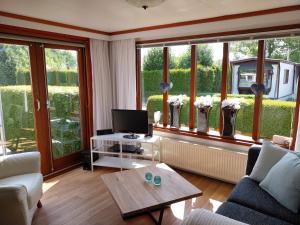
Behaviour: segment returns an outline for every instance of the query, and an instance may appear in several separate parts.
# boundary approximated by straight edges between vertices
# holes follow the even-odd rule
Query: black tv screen
[[[147,134],[148,132],[148,112],[143,110],[132,110],[116,109],[112,109],[112,115],[113,131],[115,132],[130,133],[143,134]]]

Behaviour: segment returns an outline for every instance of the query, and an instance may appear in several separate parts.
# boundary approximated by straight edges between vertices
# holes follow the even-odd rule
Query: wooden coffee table
[[[151,166],[107,174],[101,176],[104,182],[118,206],[121,212],[123,219],[144,213],[148,213],[156,224],[161,224],[165,207],[169,206],[170,204],[178,202],[202,195],[202,191],[197,188],[168,166],[162,163],[155,166]],[[154,175],[160,175],[162,179],[160,186],[154,186],[153,184],[149,184],[144,181],[145,172],[150,172]],[[158,220],[150,213],[157,210],[161,211]]]

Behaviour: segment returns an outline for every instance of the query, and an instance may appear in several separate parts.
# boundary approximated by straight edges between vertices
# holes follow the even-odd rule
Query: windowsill
[[[262,144],[262,139],[255,140],[251,137],[239,134],[236,134],[234,139],[232,138],[226,137],[222,137],[218,131],[215,131],[211,130],[206,134],[199,134],[196,129],[191,130],[187,127],[183,127],[179,129],[173,128],[169,126],[165,127],[163,125],[159,124],[160,125],[154,125],[154,130],[158,131],[171,133],[175,134],[182,135],[199,138],[211,140],[228,143],[235,144],[239,145],[250,146],[253,144]]]

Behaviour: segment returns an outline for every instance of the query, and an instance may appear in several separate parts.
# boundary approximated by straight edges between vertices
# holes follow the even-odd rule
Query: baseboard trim
[[[82,163],[79,163],[75,164],[71,166],[65,168],[54,172],[47,175],[43,176],[44,180],[45,181],[60,175],[66,173],[79,167],[82,166]]]

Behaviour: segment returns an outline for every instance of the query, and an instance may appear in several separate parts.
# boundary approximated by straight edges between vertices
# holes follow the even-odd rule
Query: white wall
[[[240,66],[241,65],[233,65],[232,70],[232,94],[239,94],[238,87],[238,70]]]
[[[277,87],[278,71],[279,73],[278,68],[278,64],[272,64],[273,70],[272,81],[271,88],[270,92],[268,96],[270,98],[276,98],[277,96]]]
[[[249,29],[263,27],[278,26],[283,25],[300,23],[300,19],[299,15],[300,11],[294,11],[296,12],[291,12],[271,14],[262,16],[251,17],[239,19],[230,20],[199,24],[192,25],[186,26],[154,30],[117,35],[112,36],[112,40],[135,38],[138,40],[145,40],[161,38],[176,37],[199,34],[216,33],[230,31]],[[269,35],[271,32],[268,32]],[[273,33],[279,33],[278,32]]]
[[[278,99],[285,99],[289,98],[293,96],[293,91],[294,73],[294,68],[295,68],[293,64],[290,64],[281,62],[280,65],[280,73],[279,88],[279,92]],[[289,79],[287,84],[284,84],[284,73],[287,68],[289,71]]]

